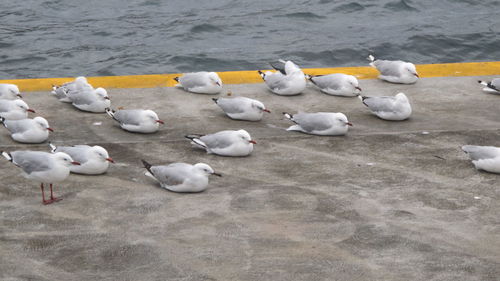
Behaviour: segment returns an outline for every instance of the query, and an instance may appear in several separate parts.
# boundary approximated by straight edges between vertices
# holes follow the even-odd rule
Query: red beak
[[[78,162],[75,161],[71,162],[71,164],[76,165],[82,165]]]
[[[359,87],[354,87],[358,90],[361,91],[363,90]]]
[[[249,143],[256,144],[257,144],[256,141],[252,140],[250,140]]]
[[[50,132],[54,132],[54,130],[53,129],[49,127],[49,128],[46,129],[50,131]]]
[[[157,123],[164,124],[164,121],[160,120],[156,120]]]
[[[37,113],[32,109],[27,109],[28,112]]]
[[[115,163],[113,159],[111,158],[106,158],[105,160],[112,163]]]
[[[111,99],[107,96],[105,97],[104,98],[104,99],[109,100]]]
[[[349,122],[347,122],[346,125],[351,126],[353,126],[353,124]]]
[[[271,113],[271,111],[267,109],[263,109],[262,111],[269,113]]]

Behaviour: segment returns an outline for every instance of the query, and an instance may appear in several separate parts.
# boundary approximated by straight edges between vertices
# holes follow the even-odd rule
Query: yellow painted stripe
[[[417,65],[417,71],[421,77],[438,77],[471,76],[500,75],[500,61],[496,62],[483,62],[461,63],[435,64]],[[88,77],[89,83],[95,87],[114,88],[141,88],[172,87],[177,83],[172,79],[182,74],[156,74],[154,75],[109,76],[95,77]],[[0,83],[10,83],[18,85],[21,91],[43,91],[50,90],[53,85],[59,85],[75,79],[73,78],[41,78],[39,79],[30,79],[0,80]],[[373,79],[377,78],[378,72],[374,69],[367,66],[361,67],[318,68],[312,69],[303,69],[306,74],[317,75],[335,73],[342,73],[354,75],[360,79]],[[262,83],[262,80],[256,71],[230,71],[228,72],[218,72],[224,84],[235,84]]]

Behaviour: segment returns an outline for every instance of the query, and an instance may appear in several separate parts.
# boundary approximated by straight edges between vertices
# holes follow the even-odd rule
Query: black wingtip
[[[216,104],[218,100],[218,98],[212,98],[212,99]]]
[[[176,77],[172,79],[175,80],[177,82],[179,82],[179,77]]]
[[[141,160],[141,161],[148,172],[152,173],[150,169],[152,166],[151,164],[146,161],[142,159]]]
[[[4,117],[0,117],[0,124],[5,125],[4,122],[6,119]]]

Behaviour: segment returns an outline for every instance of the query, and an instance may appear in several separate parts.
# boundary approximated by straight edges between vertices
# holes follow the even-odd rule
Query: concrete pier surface
[[[116,162],[104,176],[72,175],[54,191],[65,200],[46,206],[41,204],[39,186],[19,176],[21,170],[5,160],[0,161],[0,280],[364,280],[500,280],[500,175],[477,171],[459,147],[466,144],[500,146],[500,96],[483,93],[477,79],[492,79],[492,75],[479,77],[423,78],[414,85],[395,85],[376,80],[360,80],[364,95],[393,95],[400,91],[406,93],[413,106],[413,115],[409,120],[401,122],[384,121],[372,115],[359,99],[328,96],[310,84],[302,95],[290,97],[277,96],[269,92],[264,84],[224,85],[234,96],[245,96],[259,99],[272,111],[260,122],[235,121],[227,118],[211,99],[215,96],[192,94],[176,88],[109,89],[113,107],[154,109],[166,123],[158,133],[147,135],[127,133],[105,114],[85,113],[58,101],[46,92],[27,92],[24,99],[40,115],[46,118],[55,130],[50,139],[55,145],[96,144],[106,147]],[[199,194],[178,194],[166,191],[145,175],[139,159],[145,159],[154,164],[166,164],[170,162],[207,163],[224,177],[211,177],[209,189]],[[191,133],[210,133],[226,129],[246,129],[257,142],[252,156],[240,158],[214,156],[192,147],[182,136]],[[284,131],[291,123],[282,116],[282,112],[344,112],[354,125],[344,137],[320,137]],[[0,150],[27,149],[49,151],[47,144],[24,145],[13,142],[5,129],[0,128]]]

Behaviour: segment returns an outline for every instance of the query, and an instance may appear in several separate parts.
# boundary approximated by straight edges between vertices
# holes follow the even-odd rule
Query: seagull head
[[[116,163],[114,161],[109,155],[107,151],[107,150],[100,146],[95,146],[91,148],[95,156],[98,159],[104,162]]]
[[[217,173],[208,165],[204,163],[198,163],[194,165],[195,169],[196,169],[201,172],[208,176],[209,175],[215,175],[221,177],[222,175],[218,173]]]
[[[264,104],[262,102],[258,101],[253,101],[252,103],[252,107],[260,111],[260,112],[264,112],[271,113],[271,111],[265,108]]]
[[[8,92],[9,97],[10,95],[10,99],[21,98],[22,98],[20,91],[17,85],[11,84],[10,84],[7,86]]]
[[[418,78],[419,78],[419,76],[416,70],[416,68],[414,64],[412,63],[405,63],[405,70],[410,73],[409,74],[414,76]]]
[[[359,84],[358,79],[354,76],[350,75],[346,77],[349,84],[350,83],[354,90],[353,92],[358,92],[358,93],[362,91],[362,90],[359,86]]]
[[[50,127],[48,122],[45,118],[41,117],[36,117],[33,119],[36,123],[36,124],[40,126],[42,130],[47,130],[51,132],[55,131],[51,128]]]
[[[238,130],[238,135],[243,141],[253,145],[254,144],[256,144],[256,141],[252,139],[249,133],[245,130],[241,129],[242,130]]]
[[[107,92],[104,88],[98,87],[100,88],[95,89],[95,94],[100,98],[103,100],[110,100],[109,96],[108,96]]]
[[[208,77],[212,83],[220,87],[222,86],[222,82],[220,78],[217,73],[213,72],[209,72],[208,75]]]
[[[154,111],[150,110],[146,110],[145,113],[146,118],[150,121],[157,124],[164,124],[164,121],[160,120],[158,116]]]
[[[14,104],[21,110],[25,112],[30,112],[34,113],[36,112],[32,109],[30,109],[28,105],[23,100],[19,99],[16,99],[18,100],[14,100]]]
[[[341,113],[337,113],[337,119],[339,123],[343,126],[347,127],[348,126],[352,126],[354,125],[350,122],[348,120],[345,114]]]

